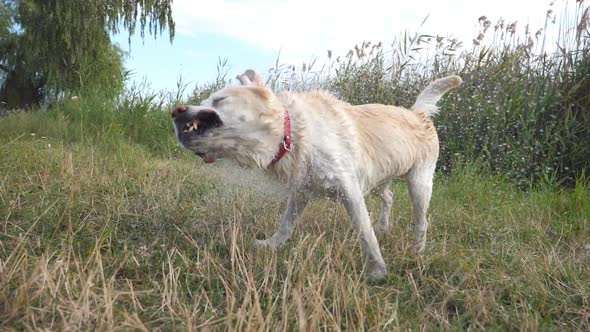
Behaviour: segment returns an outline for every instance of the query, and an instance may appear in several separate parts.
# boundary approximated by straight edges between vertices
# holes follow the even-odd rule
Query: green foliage
[[[175,158],[182,155],[181,150],[173,135],[173,129],[168,111],[170,104],[165,104],[155,95],[143,95],[138,91],[133,90],[113,100],[104,99],[105,93],[99,91],[94,95],[88,95],[73,99],[67,99],[54,105],[47,112],[15,112],[2,117],[0,123],[0,130],[8,141],[30,136],[34,138],[42,137],[48,140],[55,140],[68,144],[96,144],[106,148],[117,150],[121,144],[130,144],[134,146],[139,146],[155,156]]]
[[[22,44],[22,35],[18,34],[16,29],[17,7],[16,1],[6,0],[0,1],[0,109],[20,107],[24,104],[29,104],[40,101],[43,97],[43,92],[41,89],[45,84],[45,76],[31,68],[30,64],[25,60],[26,56],[26,51]]]
[[[466,83],[443,103],[445,109],[436,120],[441,138],[442,153],[441,166],[450,168],[455,155],[459,154],[469,159],[478,158],[492,171],[507,174],[526,187],[531,179],[540,179],[555,172],[571,186],[577,175],[590,170],[590,150],[583,142],[590,140],[590,119],[586,110],[590,108],[586,93],[572,91],[573,87],[589,86],[590,80],[585,73],[590,62],[588,45],[578,50],[571,50],[578,55],[570,61],[562,55],[532,58],[521,45],[513,49],[489,52],[483,65],[468,57],[462,75]]]
[[[14,25],[14,14],[15,10],[14,5],[12,0],[0,0],[0,40],[2,40],[8,36],[12,30]]]
[[[171,0],[140,1],[106,0],[96,1],[70,0],[20,0],[10,1],[4,0],[2,10],[13,15],[10,20],[12,25],[18,24],[18,31],[11,31],[9,38],[0,42],[0,63],[7,78],[3,83],[0,90],[0,99],[6,103],[8,108],[20,107],[41,102],[45,95],[57,96],[63,93],[77,93],[96,90],[109,91],[106,96],[114,97],[122,91],[124,75],[120,50],[111,44],[109,33],[118,32],[121,26],[131,34],[135,33],[137,19],[140,23],[140,31],[142,38],[147,30],[155,36],[162,33],[163,29],[169,28],[171,40],[174,34],[174,24],[171,14]],[[0,22],[0,28],[6,23]],[[10,13],[5,8],[13,9]]]
[[[21,108],[30,105],[40,103],[44,98],[46,92],[42,89],[46,86],[47,78],[45,72],[41,71],[35,66],[31,62],[27,61],[26,50],[23,46],[22,42],[23,36],[16,33],[11,32],[0,41],[0,109],[8,109]]]
[[[71,85],[81,95],[96,95],[98,90],[104,99],[115,99],[124,92],[124,84],[127,74],[123,67],[123,51],[117,46],[110,43],[110,40],[105,40],[105,42],[96,46],[95,51],[91,54],[84,54],[78,59],[79,65],[77,76],[77,81]]]

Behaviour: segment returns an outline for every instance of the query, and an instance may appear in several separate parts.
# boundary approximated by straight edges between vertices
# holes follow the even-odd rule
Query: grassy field
[[[523,191],[504,178],[485,174],[472,164],[461,164],[448,176],[437,176],[430,215],[432,225],[425,255],[417,258],[410,249],[412,236],[409,204],[404,183],[394,182],[393,230],[379,241],[389,270],[385,283],[369,284],[364,277],[358,239],[341,205],[320,199],[307,208],[303,222],[287,246],[275,252],[255,248],[252,240],[272,234],[284,208],[283,194],[261,176],[220,165],[206,166],[176,146],[165,113],[100,113],[59,111],[12,114],[0,119],[0,330],[188,330],[211,329],[244,330],[428,330],[445,329],[536,330],[590,330],[590,206],[588,181],[579,180],[573,189],[563,189],[550,182]],[[378,199],[370,198],[368,204],[372,215],[378,214]]]
[[[317,200],[307,208],[302,223],[287,246],[277,251],[257,249],[252,241],[272,235],[285,209],[285,194],[267,178],[225,164],[203,165],[197,158],[181,150],[174,139],[169,115],[161,111],[184,99],[196,103],[227,83],[221,60],[219,80],[196,87],[189,97],[179,81],[178,92],[159,96],[137,87],[112,100],[95,91],[56,101],[48,111],[20,112],[0,111],[0,330],[234,330],[241,331],[312,330],[526,330],[590,330],[590,93],[590,8],[582,1],[576,1],[574,16],[556,21],[560,27],[555,52],[545,53],[545,31],[481,17],[473,45],[465,46],[452,38],[405,33],[389,50],[380,44],[363,43],[345,56],[331,57],[327,68],[275,66],[267,76],[272,89],[304,90],[316,87],[326,88],[350,103],[381,102],[409,107],[429,79],[459,73],[466,83],[441,100],[442,113],[434,119],[441,139],[441,154],[429,217],[431,224],[426,251],[421,257],[412,253],[411,213],[404,182],[391,183],[395,196],[392,231],[378,240],[389,271],[385,281],[377,284],[365,280],[358,238],[342,206],[328,200]],[[368,206],[373,217],[378,213],[379,199],[368,198]],[[420,51],[429,44],[432,55],[425,60]],[[546,25],[556,20],[547,12]]]

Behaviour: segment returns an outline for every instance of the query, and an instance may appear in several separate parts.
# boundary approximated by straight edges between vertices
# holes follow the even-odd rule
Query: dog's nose
[[[186,112],[188,109],[188,107],[184,105],[181,105],[174,108],[171,114],[172,118],[175,118],[178,114]]]

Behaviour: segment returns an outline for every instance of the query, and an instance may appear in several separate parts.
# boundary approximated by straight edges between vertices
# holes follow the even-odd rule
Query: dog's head
[[[216,158],[223,157],[234,159],[243,166],[251,166],[266,167],[270,163],[277,151],[277,147],[283,136],[283,129],[284,111],[281,103],[270,89],[266,88],[261,78],[252,70],[248,70],[237,77],[242,86],[225,88],[212,94],[198,106],[188,105],[181,105],[174,108],[172,115],[176,135],[182,146],[201,157],[207,163],[213,162]]]

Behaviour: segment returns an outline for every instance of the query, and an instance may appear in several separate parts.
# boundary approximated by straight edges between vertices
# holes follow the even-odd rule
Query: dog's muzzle
[[[205,139],[208,132],[215,128],[221,127],[223,122],[216,111],[208,107],[200,106],[179,105],[172,110],[171,114],[177,134],[177,138],[182,145],[202,158],[204,162],[209,163],[215,161],[215,155],[214,151],[203,151],[199,150],[199,141]]]

